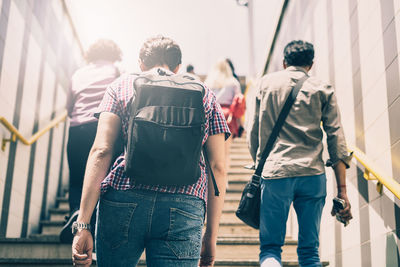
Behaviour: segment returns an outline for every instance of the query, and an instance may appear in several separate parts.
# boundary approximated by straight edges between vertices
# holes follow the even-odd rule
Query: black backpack
[[[151,72],[141,73],[134,81],[135,97],[129,108],[130,114],[126,155],[126,165],[125,169],[127,176],[142,184],[159,185],[188,185],[196,183],[201,174],[199,164],[205,125],[205,112],[203,104],[204,88],[200,83],[196,82],[190,77],[182,75],[168,75],[162,69],[158,69],[158,74]]]

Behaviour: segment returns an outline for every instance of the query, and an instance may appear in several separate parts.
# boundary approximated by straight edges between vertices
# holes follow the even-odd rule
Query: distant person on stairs
[[[95,141],[90,152],[85,176],[79,217],[73,227],[76,231],[72,247],[74,265],[79,266],[90,266],[92,259],[93,237],[87,226],[100,196],[96,228],[96,245],[97,265],[101,267],[136,266],[145,249],[147,266],[178,267],[198,267],[208,267],[214,266],[218,228],[224,200],[226,179],[224,148],[224,143],[230,133],[222,112],[213,92],[197,82],[177,73],[181,63],[181,49],[171,38],[158,36],[146,40],[139,53],[139,62],[142,73],[123,75],[109,86],[99,108],[99,122]],[[190,165],[182,164],[177,171],[188,168],[190,172],[195,171],[193,184],[181,185],[154,184],[152,173],[167,169],[169,165],[163,163],[167,161],[173,164],[182,162],[182,158],[176,158],[187,140],[173,139],[177,141],[159,153],[147,153],[150,148],[156,151],[159,146],[147,141],[150,140],[162,146],[161,142],[170,142],[164,137],[176,133],[185,134],[187,126],[170,131],[172,123],[179,119],[191,121],[197,118],[201,120],[202,124],[188,130],[188,135],[201,137],[195,141],[205,150],[220,193],[219,197],[215,196],[210,174],[206,169],[206,161],[203,156],[193,157],[194,167],[182,168]],[[201,92],[200,98],[196,98],[196,108],[191,108],[158,104],[176,99],[169,92],[191,95]],[[129,166],[135,159],[129,157],[136,149],[143,153],[136,157],[136,162],[146,158],[153,159],[143,163],[149,168],[138,165],[133,170],[143,170],[140,174],[128,174]],[[122,131],[127,149],[113,163],[112,158],[116,140]],[[161,174],[164,182],[175,177],[173,171]],[[171,123],[167,127],[162,123],[154,123],[160,117]],[[134,139],[145,129],[149,130],[141,138]],[[207,223],[203,236],[204,215],[207,214]],[[163,95],[153,93],[163,89]],[[138,145],[131,151],[131,143]],[[194,109],[200,113],[193,113]]]
[[[286,224],[290,207],[292,203],[296,212],[299,225],[298,244],[297,252],[300,266],[314,267],[321,266],[318,249],[319,245],[319,232],[322,211],[325,203],[326,193],[326,180],[324,164],[322,157],[323,148],[321,123],[327,137],[328,150],[330,158],[329,165],[333,167],[335,173],[337,185],[337,197],[344,201],[345,207],[338,215],[347,223],[352,217],[349,202],[346,191],[346,170],[349,166],[351,157],[347,152],[345,139],[334,89],[316,78],[310,77],[308,73],[313,65],[314,49],[312,44],[302,41],[292,41],[285,46],[284,53],[283,70],[265,75],[258,84],[254,116],[250,124],[248,137],[250,152],[254,161],[258,163],[269,136],[285,101],[297,81],[305,76],[309,77],[302,86],[281,130],[262,171],[261,188],[260,231],[260,263],[262,267],[282,266],[281,257],[281,249],[285,242]],[[333,210],[331,215],[335,215],[337,211]]]
[[[94,114],[103,97],[108,85],[116,79],[120,74],[119,69],[113,64],[121,59],[122,52],[119,47],[113,41],[105,39],[101,39],[90,46],[86,52],[85,57],[87,64],[75,72],[72,78],[71,85],[67,98],[67,109],[70,120],[70,124],[67,148],[67,155],[69,167],[69,189],[68,194],[70,210],[70,215],[60,234],[60,241],[64,243],[72,243],[73,236],[71,230],[72,223],[76,220],[78,215],[85,169],[90,149],[94,141],[98,123]]]
[[[219,59],[210,70],[204,83],[215,93],[217,102],[220,104],[232,135],[225,143],[226,170],[229,170],[230,160],[230,148],[233,138],[240,137],[239,133],[240,123],[240,117],[245,113],[245,101],[240,88],[240,84],[233,74],[233,71],[227,59]]]

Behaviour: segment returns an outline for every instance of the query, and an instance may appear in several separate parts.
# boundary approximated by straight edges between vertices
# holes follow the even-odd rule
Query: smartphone
[[[334,209],[338,212],[341,210],[345,209],[346,205],[346,202],[344,200],[337,197],[336,196],[333,200],[333,205]],[[344,224],[344,226],[347,226],[349,222],[345,220],[338,214],[336,214],[336,219],[340,222]]]

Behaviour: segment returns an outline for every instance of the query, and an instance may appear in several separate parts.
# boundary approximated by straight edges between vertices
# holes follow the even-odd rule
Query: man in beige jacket
[[[326,180],[324,163],[322,158],[323,146],[322,142],[323,134],[321,123],[326,134],[330,159],[329,161],[335,172],[338,191],[337,196],[344,201],[346,208],[339,213],[344,222],[351,219],[350,205],[346,192],[345,170],[351,158],[347,153],[344,135],[334,89],[330,86],[313,77],[309,77],[304,83],[300,90],[263,169],[261,183],[260,236],[260,262],[262,267],[271,266],[281,266],[281,248],[284,244],[287,218],[290,206],[293,202],[299,223],[298,254],[300,266],[321,266],[318,250],[319,246],[319,233],[322,210],[325,204],[326,190]],[[262,78],[258,86],[254,116],[250,123],[248,139],[251,154],[255,163],[259,161],[269,136],[286,99],[298,80],[307,75],[313,64],[314,49],[312,44],[302,41],[292,41],[284,48],[284,70],[266,75]]]

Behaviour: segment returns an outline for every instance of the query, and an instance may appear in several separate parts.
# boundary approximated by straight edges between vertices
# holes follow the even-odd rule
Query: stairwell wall
[[[356,0],[293,0],[288,3],[267,71],[272,72],[282,69],[283,49],[288,42],[295,39],[302,39],[313,43],[315,48],[315,63],[310,73],[333,85],[336,91],[347,141],[361,149],[386,175],[400,181],[400,87],[400,80],[398,56],[400,48],[400,0],[370,0],[366,1]],[[363,177],[363,168],[354,162],[347,173],[348,179],[347,188],[352,207],[354,220],[345,228],[329,215],[333,199],[336,193],[336,183],[331,169],[326,170],[328,178],[328,194],[322,220],[320,238],[322,259],[330,261],[330,266],[363,266],[396,266],[400,265],[399,254],[400,221],[399,200],[384,187],[382,195],[375,190],[376,182],[366,181]]]
[[[62,0],[49,1],[43,0],[28,1],[22,0],[1,0],[0,8],[0,115],[4,117],[16,127],[24,136],[29,138],[34,133],[46,126],[50,121],[64,111],[69,80],[73,72],[82,60],[82,50],[66,11]],[[32,233],[38,233],[40,219],[46,219],[48,208],[55,205],[56,198],[60,191],[60,183],[68,175],[66,157],[64,148],[67,132],[67,127],[64,121],[40,138],[37,142],[30,146],[17,142],[8,143],[5,150],[0,152],[0,237],[25,237]],[[0,125],[0,138],[10,138],[10,132]]]

